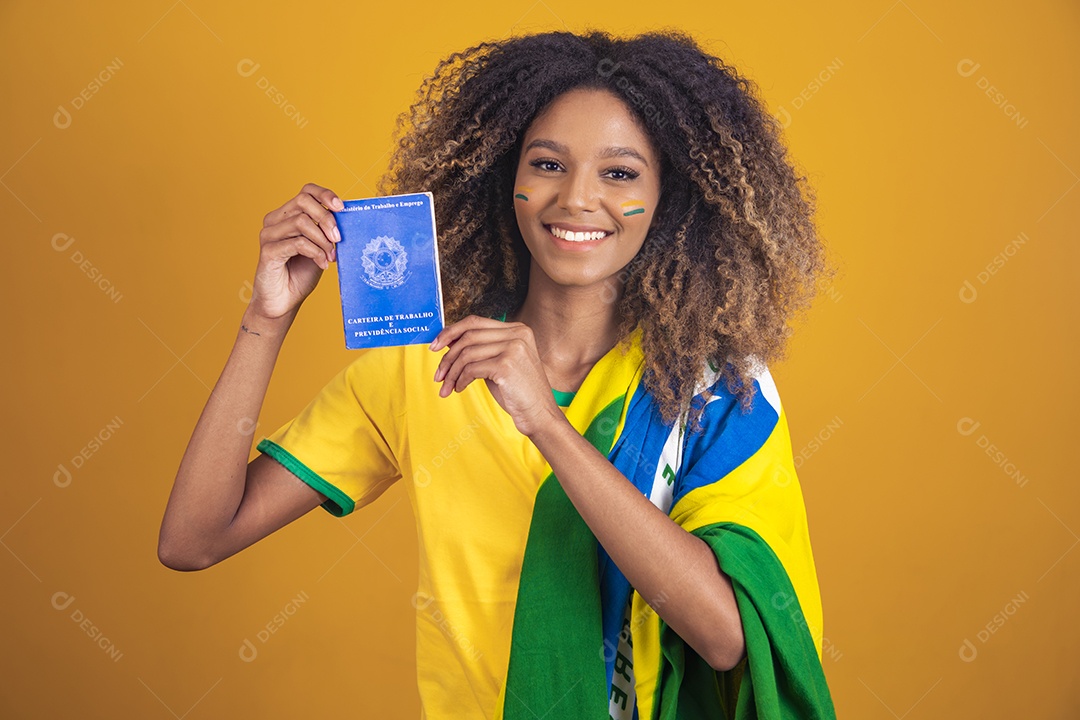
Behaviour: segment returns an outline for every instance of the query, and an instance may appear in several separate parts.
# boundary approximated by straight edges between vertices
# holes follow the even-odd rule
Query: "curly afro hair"
[[[782,358],[794,314],[808,307],[821,281],[832,274],[814,224],[814,192],[788,159],[779,124],[756,96],[754,85],[721,60],[704,52],[692,38],[676,30],[651,32],[624,40],[592,29],[586,33],[551,32],[482,43],[443,59],[421,85],[416,103],[396,120],[396,149],[377,187],[380,193],[431,191],[435,197],[446,316],[449,323],[473,313],[490,317],[513,312],[526,297],[530,257],[517,225],[512,196],[521,140],[532,121],[556,96],[575,88],[607,89],[626,103],[662,158],[660,201],[641,250],[612,283],[611,301],[617,303],[618,336],[622,342],[639,326],[646,367],[643,380],[669,426],[685,411],[696,429],[701,405],[690,406],[708,363],[747,410],[754,393],[753,377],[771,362]]]

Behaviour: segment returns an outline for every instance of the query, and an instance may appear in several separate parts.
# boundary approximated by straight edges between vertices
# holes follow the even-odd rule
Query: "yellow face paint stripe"
[[[626,216],[645,213],[644,204],[641,200],[632,200],[621,203],[620,206],[623,210],[623,215]]]
[[[520,186],[515,188],[515,192],[514,199],[520,199],[524,201],[529,201],[527,194],[532,192],[532,188]]]

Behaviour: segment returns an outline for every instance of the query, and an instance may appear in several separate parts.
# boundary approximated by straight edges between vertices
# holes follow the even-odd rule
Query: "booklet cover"
[[[351,349],[430,343],[444,326],[443,304],[432,193],[425,192],[344,201],[344,210],[334,212],[341,236],[337,246],[337,260],[346,348]]]

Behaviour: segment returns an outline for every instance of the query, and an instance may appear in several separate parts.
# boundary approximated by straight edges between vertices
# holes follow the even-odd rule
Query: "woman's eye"
[[[530,166],[537,167],[543,170],[558,170],[558,163],[552,160],[539,159],[530,162]],[[546,165],[554,166],[556,167],[540,167]]]
[[[613,179],[625,181],[634,179],[638,177],[638,173],[628,168],[612,168],[609,172],[616,175],[621,175],[621,177],[614,177]]]

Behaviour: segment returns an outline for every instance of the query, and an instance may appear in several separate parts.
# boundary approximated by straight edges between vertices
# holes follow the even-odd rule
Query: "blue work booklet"
[[[333,211],[342,237],[337,246],[337,260],[346,348],[351,349],[430,343],[444,326],[443,304],[432,193],[425,192],[344,201],[344,210]]]

